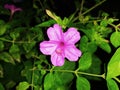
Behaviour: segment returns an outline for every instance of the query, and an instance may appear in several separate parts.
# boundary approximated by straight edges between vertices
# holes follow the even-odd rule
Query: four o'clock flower
[[[59,24],[54,24],[54,26],[53,27],[49,27],[47,31],[47,34],[49,38],[49,41],[44,41],[40,43],[40,50],[43,54],[47,55],[51,55],[51,61],[54,66],[62,66],[64,63],[64,59],[66,58],[70,61],[77,61],[78,59],[81,55],[82,54],[80,50],[76,48],[75,43],[79,41],[80,39],[80,33],[76,30],[77,29],[72,27],[70,28],[65,32],[63,32],[61,26],[57,25]]]
[[[13,14],[17,11],[22,11],[22,9],[15,6],[16,5],[10,4],[5,4],[4,7],[5,8],[10,10],[11,11],[10,20],[12,18]]]

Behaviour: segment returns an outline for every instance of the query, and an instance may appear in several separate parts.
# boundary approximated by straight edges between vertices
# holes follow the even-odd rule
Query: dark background
[[[63,17],[67,17],[76,11],[75,3],[73,2],[76,0],[48,0],[46,4],[49,5],[49,6],[53,12],[54,11],[58,16]],[[99,11],[103,10],[102,11],[106,12],[111,16],[109,17],[114,17],[120,19],[120,5],[119,0],[106,0],[106,2],[105,2],[101,5],[96,8],[89,13],[94,16],[98,16],[99,12]],[[7,3],[8,3],[8,1],[11,3],[13,3],[17,5],[22,7],[24,9],[28,9],[32,8],[33,0],[14,0],[14,3],[13,0],[12,1],[12,2],[9,0],[5,0],[7,1],[1,0],[5,3],[2,4]],[[103,80],[98,81],[92,80],[90,80],[91,86],[91,90],[107,90],[107,88],[106,81],[102,79]],[[93,7],[91,6],[95,5],[95,1],[93,0],[85,0],[85,6],[88,8]],[[101,52],[97,53],[99,52],[95,53],[101,56],[102,55],[104,56],[99,58],[103,58],[107,58],[105,57],[109,54],[105,53],[103,53],[100,49],[99,51]],[[73,88],[77,85],[73,84]],[[43,0],[41,0],[42,3]],[[41,6],[40,7],[41,9]]]

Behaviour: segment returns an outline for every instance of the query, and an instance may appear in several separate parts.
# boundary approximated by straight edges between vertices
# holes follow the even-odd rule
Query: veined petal
[[[82,54],[80,50],[75,47],[76,46],[71,45],[71,46],[65,48],[65,57],[70,61],[77,61],[78,59],[81,55]]]
[[[58,24],[54,24],[54,26],[49,28],[48,27],[47,34],[50,40],[54,40],[58,41],[62,39],[62,33],[63,35],[62,29]]]
[[[40,43],[40,50],[43,54],[50,55],[54,52],[57,46],[57,42],[51,41],[44,41]]]
[[[69,28],[67,32],[64,33],[64,41],[68,43],[69,44],[74,44],[80,40],[80,33],[76,30],[78,29],[73,28]]]
[[[51,61],[54,66],[62,66],[64,63],[64,56],[60,55],[56,54],[58,53],[53,53],[51,56]]]

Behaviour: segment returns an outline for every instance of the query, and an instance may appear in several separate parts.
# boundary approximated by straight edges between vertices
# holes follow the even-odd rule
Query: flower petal
[[[6,4],[5,3],[4,8],[12,10],[16,9],[15,8],[15,6],[11,4],[9,5],[10,4]]]
[[[57,46],[57,42],[51,41],[44,41],[40,43],[40,50],[43,54],[50,55],[54,52]]]
[[[54,26],[49,28],[48,27],[47,34],[50,40],[57,40],[58,41],[62,39],[62,32],[63,34],[62,29],[58,24],[54,24]]]
[[[74,44],[80,40],[80,33],[76,30],[78,29],[73,28],[69,28],[67,32],[64,33],[64,41],[68,43],[69,44]]]
[[[51,61],[54,66],[62,66],[64,63],[64,57],[61,55],[56,54],[58,53],[53,53],[51,56]]]
[[[66,47],[65,52],[65,57],[70,61],[77,61],[78,59],[81,55],[82,54],[80,50],[75,47],[76,46],[70,45],[72,46]]]
[[[13,11],[15,12],[18,11],[22,11],[22,9],[21,8],[17,8]]]

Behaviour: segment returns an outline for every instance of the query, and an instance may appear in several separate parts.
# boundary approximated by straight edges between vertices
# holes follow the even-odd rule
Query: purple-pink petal
[[[47,55],[51,55],[54,51],[55,53],[55,49],[57,48],[57,43],[52,41],[44,41],[40,43],[40,50],[43,54]]]
[[[15,12],[18,11],[22,11],[22,9],[21,8],[17,8],[13,11]]]
[[[50,40],[53,40],[58,41],[62,39],[62,33],[63,35],[62,29],[58,24],[54,24],[54,26],[49,28],[48,27],[47,34]]]
[[[4,8],[9,9],[13,12],[12,13],[16,12],[17,11],[22,11],[22,9],[21,8],[17,8],[15,5],[11,4],[6,4],[5,3]]]
[[[67,30],[68,31],[64,33],[64,41],[68,43],[69,44],[74,44],[80,40],[80,34],[77,30],[76,28],[70,28]]]
[[[6,4],[5,3],[4,8],[12,10],[13,9],[15,9],[15,6],[11,4]]]
[[[51,56],[51,61],[54,66],[63,66],[64,62],[64,57],[62,55],[58,55],[55,51]]]
[[[70,61],[77,61],[78,59],[81,55],[82,54],[80,50],[75,47],[76,46],[70,45],[72,46],[66,47],[65,52],[65,57]]]

